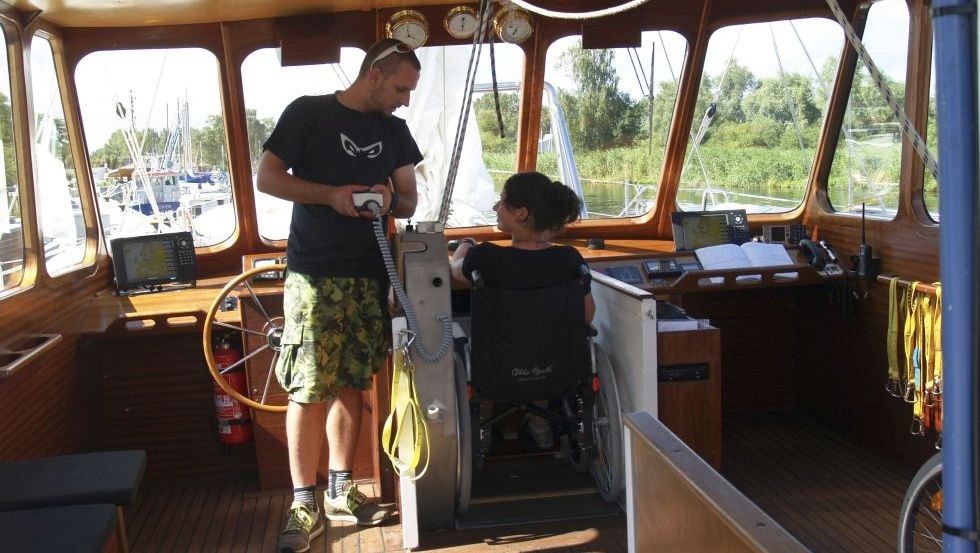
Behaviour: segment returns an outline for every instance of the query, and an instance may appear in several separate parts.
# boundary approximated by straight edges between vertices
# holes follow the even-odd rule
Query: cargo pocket
[[[282,348],[279,354],[279,358],[275,371],[280,384],[287,393],[291,394],[304,386],[307,372],[304,368],[304,360],[308,358],[312,359],[312,343],[308,341],[304,342],[304,337],[306,325],[288,325],[284,326],[280,342]]]

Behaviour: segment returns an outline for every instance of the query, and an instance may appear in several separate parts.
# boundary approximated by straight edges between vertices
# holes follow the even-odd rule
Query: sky
[[[96,52],[85,57],[78,65],[75,76],[89,150],[99,149],[122,122],[116,115],[116,102],[123,102],[128,112],[132,103],[136,127],[166,128],[174,120],[178,99],[187,96],[192,127],[202,127],[208,115],[221,113],[217,61],[210,52],[200,49]],[[259,117],[276,119],[286,104],[300,94],[328,93],[347,85],[341,73],[353,80],[364,54],[357,49],[343,48],[338,72],[333,66],[280,68],[274,48],[256,52],[245,59],[242,72],[246,107],[257,110]],[[733,29],[721,29],[711,38],[705,69],[708,74],[720,76],[734,50],[734,59],[760,77],[778,76],[779,70],[772,44],[771,28],[780,43],[779,55],[785,71],[813,75],[809,63],[788,22],[749,25],[740,32]],[[894,30],[908,28],[908,14],[901,0],[885,0],[872,6],[872,22],[866,32],[865,43],[876,63],[894,79],[904,80],[905,34]],[[657,44],[654,77],[657,82],[672,79],[667,62],[669,56],[675,77],[680,75],[686,43],[676,32],[645,32],[638,56],[648,72],[652,44]],[[794,25],[818,70],[828,56],[838,56],[844,40],[837,23],[824,19],[799,20]],[[518,46],[495,43],[497,81],[520,81],[523,56]],[[577,39],[571,36],[554,43],[548,51],[546,80],[560,88],[572,86],[571,76],[555,68],[559,54]],[[619,50],[615,64],[621,77],[620,88],[635,98],[641,97],[641,89],[625,50]],[[480,63],[477,82],[490,82],[489,62]],[[482,56],[488,61],[486,45]],[[469,45],[452,47],[470,49]]]

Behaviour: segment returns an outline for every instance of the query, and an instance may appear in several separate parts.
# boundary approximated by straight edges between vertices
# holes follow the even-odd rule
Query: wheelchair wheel
[[[473,448],[472,444],[473,432],[471,421],[470,404],[468,396],[465,360],[459,352],[454,352],[454,373],[456,384],[456,394],[457,415],[456,419],[457,441],[457,499],[456,512],[461,515],[466,513],[469,506],[471,495],[473,464]]]
[[[919,470],[912,480],[903,502],[900,514],[898,536],[898,553],[939,552],[943,551],[942,510],[943,497],[942,478],[942,461],[941,452],[933,455]]]
[[[620,402],[617,383],[609,359],[597,346],[598,373],[600,388],[595,397],[592,420],[595,451],[593,462],[590,469],[601,497],[608,502],[618,501],[623,488],[625,471],[623,451],[623,435]]]

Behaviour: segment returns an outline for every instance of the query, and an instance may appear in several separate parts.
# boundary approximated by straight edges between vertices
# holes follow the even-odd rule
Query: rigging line
[[[648,138],[648,155],[653,156],[653,134],[654,94],[653,90],[654,86],[655,57],[656,47],[656,42],[653,40],[651,47],[650,70],[650,77],[648,85]]]
[[[162,74],[166,66],[166,62],[169,54],[169,49],[164,50],[163,59],[160,64],[160,69],[155,86],[151,102],[148,109],[147,118],[143,133],[140,137],[139,143],[141,152],[145,144],[146,137],[150,128],[150,122],[162,78]]]
[[[350,84],[350,80],[346,73],[342,67],[339,63],[332,63],[331,66],[336,76],[344,88],[347,88]]]
[[[464,86],[464,96],[461,105],[457,123],[446,181],[440,206],[439,216],[437,220],[445,224],[448,219],[451,202],[465,135],[465,130],[470,102],[472,97],[472,88],[479,60],[479,55],[482,50],[482,45],[488,25],[489,17],[487,12],[488,2],[484,1],[481,7],[481,20],[478,32],[474,34],[467,73]]]
[[[694,134],[689,130],[689,136],[693,145],[692,149],[699,163],[706,185],[710,186],[710,184],[705,165],[702,158],[698,144],[694,139]],[[667,52],[666,46],[664,46],[664,55],[672,81],[675,86],[675,95],[677,94],[678,80],[672,66],[671,60]],[[682,176],[691,158],[687,156],[681,171]],[[657,32],[662,45],[666,44],[663,38],[661,30]],[[685,58],[686,56],[686,45],[685,47]]]
[[[496,69],[495,62],[495,53],[493,35],[490,36],[489,44],[491,71],[492,91],[497,119],[500,138],[505,138],[505,133],[504,124],[499,99],[499,92]]]
[[[789,20],[788,22],[809,63],[816,79],[816,80],[825,96],[829,100],[830,92],[821,74],[818,70],[812,58],[793,21]]]
[[[704,135],[710,127],[717,114],[717,106],[723,90],[724,84],[733,61],[735,52],[737,48],[743,28],[740,27],[737,34],[724,69],[719,81],[716,89],[713,94],[713,99],[712,103],[706,111],[703,117],[696,136],[695,141],[699,144],[703,141]]]
[[[464,89],[464,97],[460,109],[449,169],[437,220],[444,225],[448,219],[454,186],[462,151],[473,92],[473,86],[476,76],[476,71],[483,42],[486,38],[492,11],[490,0],[483,0],[480,13],[481,19],[478,31],[474,35],[469,64]]]
[[[780,77],[783,86],[781,86],[797,138],[804,170],[809,175],[811,166],[810,162],[806,159],[805,144],[797,117],[797,109],[793,101],[791,91],[788,89],[785,72],[775,35],[773,23],[769,23],[769,28]]]
[[[718,88],[714,97],[716,101],[720,97],[724,82],[727,77],[728,72],[731,67],[735,52],[740,39],[741,34],[744,27],[740,26],[731,50],[719,83]]]
[[[870,173],[863,157],[860,152],[854,148],[853,127],[853,112],[849,109],[845,109],[844,120],[842,127],[845,137],[845,150],[847,154],[847,165],[850,169],[851,158],[857,164],[859,173],[863,175],[867,182],[871,182]],[[813,72],[817,83],[826,98],[825,102],[829,102],[831,92],[821,73],[810,55],[807,47],[795,26],[794,22],[790,20],[788,22]],[[879,206],[883,209],[885,208],[881,194],[875,193]],[[850,170],[847,170],[849,190],[853,187],[853,180]],[[853,205],[852,197],[848,203]]]
[[[565,19],[580,20],[598,18],[612,15],[627,11],[648,2],[650,0],[632,0],[618,6],[587,12],[560,12],[538,7],[531,4],[523,0],[509,0],[514,4],[536,14],[546,17],[558,19]]]
[[[638,82],[641,94],[645,96],[650,96],[649,91],[645,90],[646,82],[646,74],[640,62],[638,53],[635,47],[627,48],[628,57],[629,57],[634,74]]]
[[[884,75],[880,72],[851,25],[836,0],[827,0],[828,5],[842,27],[849,42],[858,54],[876,85],[895,115],[901,123],[901,129],[911,143],[913,148],[935,179],[939,181],[937,164],[935,158],[931,155],[925,142],[904,110],[899,104],[886,82]]]

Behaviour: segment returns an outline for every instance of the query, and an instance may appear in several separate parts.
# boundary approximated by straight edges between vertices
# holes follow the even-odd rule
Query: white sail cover
[[[405,119],[425,158],[416,168],[419,198],[414,221],[437,221],[449,171],[459,112],[464,100],[466,71],[469,60],[469,50],[461,48],[427,48],[417,51],[422,65],[421,76],[409,107],[400,114]],[[496,198],[491,177],[483,161],[481,140],[474,112],[469,110],[466,134],[454,187],[452,207],[446,223],[448,227],[464,227],[490,224],[494,221],[486,219],[483,213],[489,211]]]

